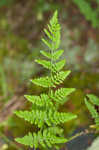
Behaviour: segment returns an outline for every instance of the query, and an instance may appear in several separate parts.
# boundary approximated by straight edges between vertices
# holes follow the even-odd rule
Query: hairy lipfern
[[[99,98],[96,96],[92,94],[88,94],[87,96],[89,99],[88,101],[86,97],[85,99],[85,103],[88,109],[95,121],[95,125],[98,130],[99,130],[99,112],[97,111],[95,106],[97,106],[97,110],[99,107]]]
[[[76,90],[73,88],[62,88],[56,89],[57,86],[61,84],[70,73],[70,71],[62,71],[63,68],[65,64],[65,60],[58,60],[63,53],[64,51],[60,49],[59,50],[60,42],[60,32],[61,28],[59,23],[58,22],[58,14],[56,10],[48,26],[48,30],[44,29],[45,34],[47,35],[48,39],[42,39],[43,43],[48,47],[48,51],[40,51],[40,52],[43,56],[47,58],[47,60],[41,59],[37,59],[36,62],[41,65],[45,68],[49,70],[49,76],[37,78],[30,81],[33,83],[44,88],[48,88],[48,93],[43,93],[38,96],[34,95],[25,95],[25,98],[33,104],[32,110],[28,111],[17,111],[15,112],[18,117],[22,118],[32,124],[33,124],[37,125],[38,129],[38,133],[29,133],[23,137],[21,138],[16,138],[16,141],[27,146],[29,146],[32,148],[34,147],[35,149],[40,146],[44,149],[53,148],[51,147],[58,149],[60,145],[60,144],[64,143],[68,141],[63,135],[63,130],[60,126],[61,124],[76,118],[77,116],[71,113],[59,112],[58,109],[60,104],[64,104],[68,99],[66,97]]]

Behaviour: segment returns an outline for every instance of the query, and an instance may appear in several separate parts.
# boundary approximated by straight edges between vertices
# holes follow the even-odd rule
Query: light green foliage
[[[7,88],[6,76],[3,68],[0,64],[0,79],[1,91],[3,96],[6,97],[8,93],[7,90],[8,86]]]
[[[93,27],[97,28],[98,27],[99,29],[99,15],[98,17],[99,13],[98,15],[98,9],[95,9],[95,10],[91,7],[91,3],[90,3],[86,0],[73,0],[75,4],[79,7],[80,11],[85,17],[88,21],[91,21]],[[97,2],[97,6],[99,2],[98,1],[98,0],[95,2]],[[98,7],[99,9],[99,6]]]
[[[99,106],[99,98],[96,96],[92,94],[89,94],[87,95],[91,102],[95,105]]]
[[[99,130],[99,114],[95,108],[95,106],[99,106],[99,98],[97,96],[90,94],[89,94],[86,96],[90,99],[88,101],[85,97],[85,103],[92,116],[95,120],[96,125],[98,128]]]
[[[54,92],[51,90],[51,92],[50,96],[52,100],[60,104],[64,104],[68,99],[66,99],[67,96],[71,94],[71,93],[75,91],[75,89],[73,88],[60,88]]]
[[[0,3],[0,7],[11,5],[13,2],[13,0],[1,0]]]
[[[35,148],[39,147],[39,144],[44,148],[48,147],[51,148],[53,144],[54,145],[59,143],[63,143],[67,141],[65,138],[61,137],[59,139],[60,134],[64,133],[62,132],[64,131],[60,128],[56,127],[49,127],[51,128],[47,128],[43,130],[43,133],[42,131],[38,131],[37,135],[36,133],[33,133],[33,136],[32,133],[30,133],[22,138],[17,138],[17,139],[16,141],[28,146],[30,146],[32,149],[33,145]],[[57,146],[56,147],[57,149]]]
[[[20,118],[24,118],[24,119],[32,124],[34,124],[38,126],[40,128],[44,126],[45,123],[48,127],[49,126],[56,125],[66,122],[75,118],[76,118],[76,115],[74,115],[70,113],[62,113],[62,112],[60,113],[54,109],[53,109],[50,107],[49,111],[47,107],[47,111],[45,107],[43,110],[38,110],[38,108],[34,108],[37,110],[33,110],[29,112],[30,111],[20,111],[16,112],[16,115],[20,117]]]
[[[18,117],[22,118],[32,124],[38,125],[37,126],[39,130],[37,133],[30,133],[22,138],[16,138],[16,141],[27,146],[29,146],[32,148],[34,147],[35,149],[40,146],[44,149],[52,148],[52,147],[57,149],[60,145],[58,145],[68,141],[63,135],[63,130],[59,127],[57,127],[63,123],[64,123],[76,118],[77,116],[71,113],[60,112],[58,111],[59,105],[60,104],[64,104],[68,99],[68,95],[69,95],[76,90],[73,88],[63,88],[55,89],[57,86],[61,84],[70,73],[70,71],[69,70],[65,71],[61,71],[63,68],[65,64],[65,60],[58,60],[61,55],[63,54],[63,50],[58,50],[60,43],[60,24],[58,23],[57,12],[56,10],[48,26],[48,30],[44,29],[45,34],[49,37],[48,38],[47,40],[43,38],[42,40],[44,44],[48,46],[48,51],[40,51],[42,55],[48,58],[50,60],[38,59],[37,58],[36,62],[46,68],[50,71],[49,76],[43,77],[38,78],[31,80],[31,82],[42,87],[47,88],[49,89],[47,94],[43,93],[38,96],[34,95],[25,95],[25,98],[33,104],[31,111],[17,111],[15,112]]]

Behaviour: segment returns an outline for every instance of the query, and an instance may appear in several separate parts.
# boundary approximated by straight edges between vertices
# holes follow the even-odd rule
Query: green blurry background
[[[66,69],[71,69],[72,73],[66,81],[65,79],[64,87],[73,87],[77,89],[69,98],[70,99],[65,105],[60,108],[63,111],[70,111],[77,114],[78,118],[74,121],[69,122],[68,124],[64,124],[65,134],[67,136],[73,132],[77,127],[88,127],[89,124],[93,124],[93,121],[87,109],[84,104],[84,96],[88,93],[92,93],[99,96],[99,0],[79,0],[79,3],[75,0],[24,0],[0,0],[0,150],[24,150],[24,148],[14,142],[14,138],[17,136],[22,136],[30,130],[33,131],[37,129],[26,122],[15,116],[13,113],[16,109],[28,109],[32,106],[24,99],[24,94],[38,94],[46,90],[31,84],[29,80],[36,76],[44,75],[46,72],[46,70],[34,63],[34,59],[41,56],[40,55],[39,51],[43,49],[44,47],[40,40],[43,35],[44,37],[43,29],[49,21],[51,16],[56,8],[59,12],[59,20],[62,27],[61,47],[65,50],[64,56],[63,56],[66,60]]]

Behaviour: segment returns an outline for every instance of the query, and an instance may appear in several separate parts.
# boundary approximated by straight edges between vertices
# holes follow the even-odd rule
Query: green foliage
[[[16,141],[28,146],[32,147],[30,148],[35,147],[35,148],[39,147],[39,144],[44,148],[48,147],[51,148],[53,144],[57,149],[57,145],[55,144],[62,143],[63,143],[67,141],[65,138],[61,137],[59,137],[61,133],[62,135],[63,131],[61,128],[55,127],[51,127],[46,129],[45,129],[42,131],[38,131],[37,135],[36,133],[33,133],[33,136],[32,133],[30,133],[22,138],[17,138],[17,139]]]
[[[1,64],[0,66],[0,77],[1,75],[0,81],[1,91],[4,98],[7,96],[8,92],[7,88],[8,88],[6,80],[6,76],[3,68]]]
[[[79,8],[81,13],[85,16],[86,20],[91,21],[93,27],[98,28],[99,28],[99,16],[98,9],[95,9],[95,10],[91,7],[91,3],[90,3],[86,0],[74,0],[74,2]],[[98,0],[95,2],[97,2],[97,6],[99,2],[98,1]],[[98,7],[99,9],[99,6]]]
[[[0,7],[7,6],[11,4],[12,4],[13,0],[1,0],[0,3]]]
[[[62,55],[63,51],[64,50],[58,50],[58,49],[60,45],[60,25],[58,22],[58,14],[56,10],[48,26],[48,30],[44,29],[44,31],[48,37],[49,39],[47,40],[43,38],[42,40],[44,44],[48,46],[48,52],[42,51],[41,50],[41,54],[49,59],[50,60],[37,59],[36,62],[46,68],[50,71],[49,76],[37,78],[30,81],[33,81],[31,82],[42,87],[47,88],[49,89],[47,94],[43,93],[39,96],[33,95],[25,95],[25,98],[33,104],[31,111],[26,111],[28,110],[22,111],[17,111],[15,112],[18,117],[22,118],[32,124],[38,125],[37,126],[39,130],[37,133],[30,133],[22,138],[16,138],[16,141],[27,146],[30,146],[32,149],[34,146],[35,150],[40,145],[43,149],[45,148],[46,149],[54,147],[57,149],[59,145],[68,141],[68,139],[64,138],[63,133],[63,131],[59,125],[61,125],[61,124],[69,121],[76,118],[77,116],[71,113],[59,112],[59,110],[58,112],[59,104],[63,104],[67,101],[68,95],[69,95],[76,90],[73,88],[63,88],[55,89],[57,86],[61,84],[70,73],[70,71],[69,70],[65,71],[61,71],[65,64],[65,60],[58,60],[58,58]]]
[[[99,114],[95,108],[95,106],[99,106],[99,98],[96,96],[92,94],[88,94],[87,96],[89,99],[88,101],[85,97],[85,103],[89,111],[94,119],[95,119],[96,127],[98,127],[99,130]],[[89,103],[89,101],[90,101],[90,102]]]
[[[92,94],[89,94],[87,95],[91,102],[95,105],[99,106],[99,98],[96,96]]]
[[[50,95],[51,99],[57,103],[62,104],[63,104],[69,99],[66,99],[67,96],[71,94],[71,93],[75,91],[75,89],[73,88],[61,88],[59,89],[54,92],[51,90],[51,94]]]

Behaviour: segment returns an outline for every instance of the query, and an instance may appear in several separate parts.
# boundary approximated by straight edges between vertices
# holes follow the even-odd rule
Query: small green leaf
[[[87,94],[88,97],[91,102],[95,105],[99,106],[99,98],[96,96],[92,94]]]
[[[53,38],[53,36],[49,33],[47,29],[44,29],[44,31],[49,38],[50,39],[52,40]]]
[[[65,64],[65,60],[62,60],[54,64],[54,66],[53,66],[56,71],[60,71],[64,66]]]
[[[59,59],[59,57],[63,54],[64,50],[59,50],[53,53],[53,59],[55,60]]]
[[[46,52],[44,51],[40,51],[41,54],[46,57],[50,59],[52,58],[51,53]]]
[[[55,91],[56,92],[51,91],[50,95],[49,95],[53,100],[54,101],[61,104],[65,103],[68,99],[66,97],[71,94],[71,93],[75,91],[75,89],[73,88],[61,88]]]
[[[52,45],[46,40],[43,38],[42,39],[43,43],[48,46],[49,49],[52,49]]]
[[[44,67],[48,69],[52,68],[51,67],[51,62],[49,61],[38,59],[34,61],[37,62],[37,63],[42,65]]]
[[[98,115],[97,111],[96,111],[94,106],[90,103],[89,103],[87,99],[85,97],[85,103],[87,107],[93,118],[97,118],[98,116]]]
[[[46,76],[48,77],[41,77],[30,81],[35,84],[46,88],[51,87],[55,87],[55,86],[52,82],[50,77]]]
[[[58,85],[62,83],[64,83],[62,82],[66,79],[64,78],[68,78],[67,77],[70,73],[72,71],[61,71],[59,72],[55,75],[52,77],[52,80],[54,84]]]
[[[23,144],[27,146],[31,146],[29,147],[33,148],[33,137],[31,133],[28,133],[30,134],[23,136],[25,137],[20,138],[16,138],[15,141],[21,144]]]

